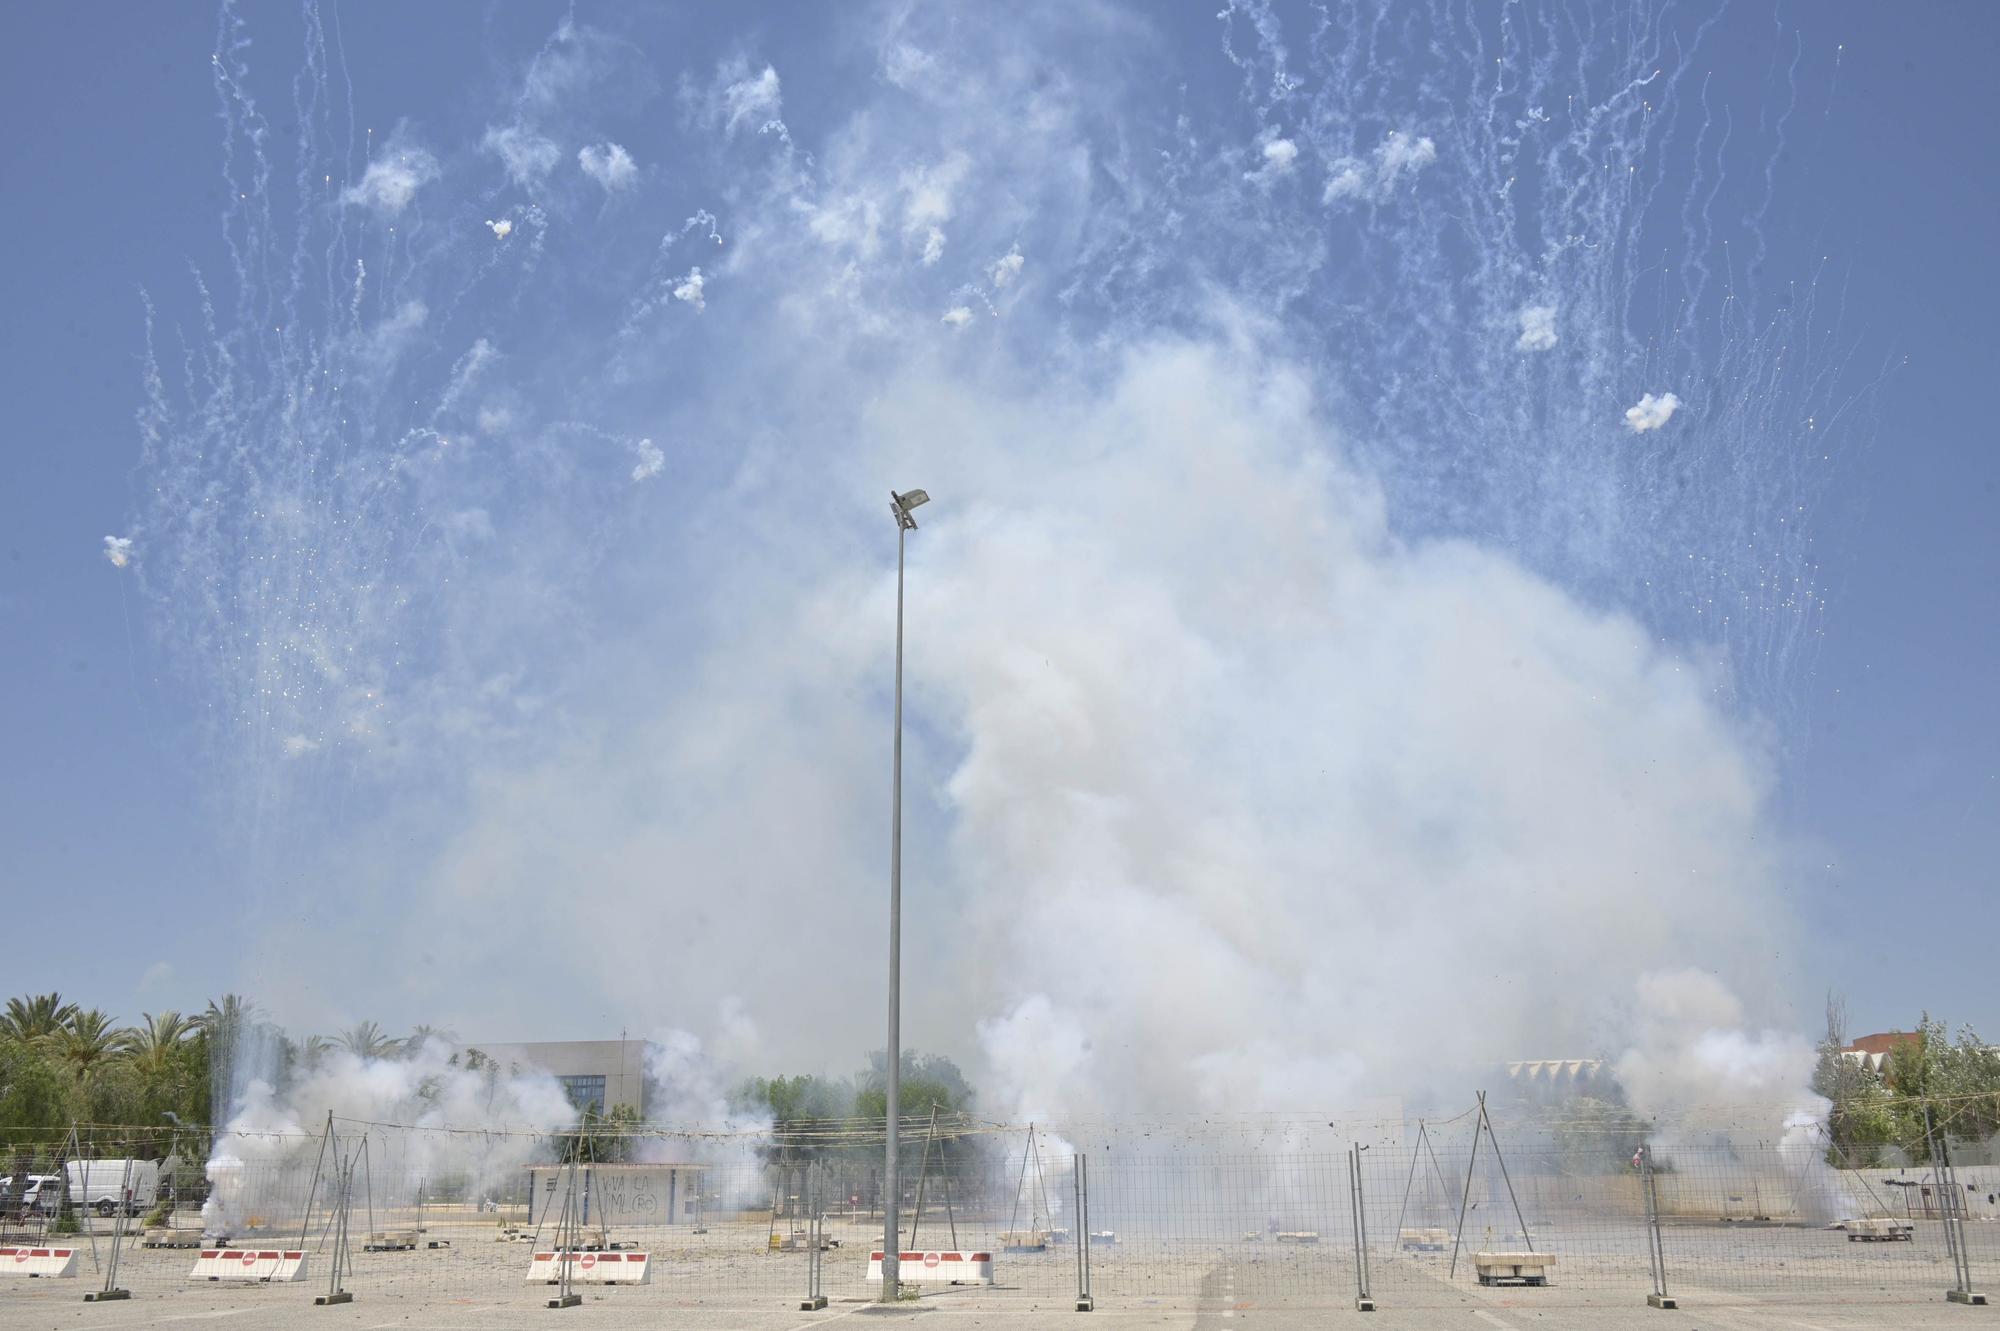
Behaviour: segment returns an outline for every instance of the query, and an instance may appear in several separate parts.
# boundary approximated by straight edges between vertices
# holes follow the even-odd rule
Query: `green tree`
[[[361,1058],[378,1059],[392,1058],[401,1053],[405,1046],[405,1041],[390,1036],[371,1020],[361,1022],[336,1036],[333,1040],[337,1046]]]
[[[209,1061],[211,1103],[219,1113],[226,1113],[234,1080],[235,1064],[245,1040],[260,1019],[256,1005],[238,994],[226,994],[219,1000],[211,1000],[204,1012],[195,1018]]]
[[[1648,1124],[1628,1109],[1611,1101],[1584,1096],[1566,1100],[1561,1109],[1561,1116],[1550,1129],[1554,1148],[1565,1173],[1588,1175],[1616,1174],[1628,1169],[1640,1146],[1648,1139]]]
[[[559,1159],[566,1162],[572,1159],[588,1163],[622,1163],[632,1159],[636,1139],[632,1134],[641,1121],[638,1109],[628,1104],[617,1104],[603,1114],[588,1105],[581,1110],[576,1128],[559,1139]]]
[[[132,1032],[114,1025],[112,1017],[100,1010],[73,1010],[63,1025],[52,1035],[44,1037],[56,1061],[79,1087],[87,1088],[124,1049]]]
[[[0,1039],[26,1044],[53,1036],[78,1012],[76,1005],[64,1001],[59,993],[9,999],[4,1012],[0,1014]]]
[[[1828,994],[1825,1030],[1817,1047],[1817,1058],[1811,1088],[1831,1103],[1827,1124],[1829,1133],[1828,1162],[1838,1167],[1867,1168],[1880,1164],[1883,1148],[1896,1138],[1896,1122],[1892,1111],[1893,1097],[1881,1077],[1857,1060],[1842,1055],[1847,1042],[1845,1003],[1838,995]]]
[[[67,1125],[69,1104],[65,1079],[43,1050],[31,1043],[11,1039],[0,1042],[0,1140],[18,1147],[47,1147]]]
[[[960,1070],[949,1057],[906,1050],[902,1054],[899,1093],[899,1118],[927,1117],[934,1107],[941,1116],[970,1110],[975,1095]],[[873,1052],[868,1066],[859,1076],[854,1112],[857,1117],[880,1119],[886,1116],[886,1057],[882,1051]]]
[[[1914,1160],[1929,1157],[1925,1112],[1930,1111],[1938,1131],[1957,1141],[1983,1140],[2000,1131],[2000,1052],[1988,1047],[1970,1026],[1962,1027],[1956,1040],[1951,1038],[1944,1023],[1925,1012],[1912,1041],[1897,1048],[1889,1058],[1884,1078],[1895,1093],[1892,1106],[1897,1142]]]
[[[420,1023],[413,1028],[410,1035],[402,1042],[401,1051],[405,1056],[412,1057],[417,1055],[428,1045],[437,1045],[448,1049],[457,1045],[458,1037],[453,1031]]]

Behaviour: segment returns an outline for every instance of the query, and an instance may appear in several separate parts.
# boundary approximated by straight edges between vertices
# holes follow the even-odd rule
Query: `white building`
[[[616,1040],[506,1043],[477,1043],[472,1046],[495,1061],[502,1069],[539,1070],[557,1078],[576,1105],[589,1107],[600,1114],[620,1105],[630,1105],[644,1118],[647,1114],[645,1069],[647,1041],[620,1039]]]

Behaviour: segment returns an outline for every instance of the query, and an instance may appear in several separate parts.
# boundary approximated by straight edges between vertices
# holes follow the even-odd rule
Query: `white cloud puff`
[[[941,260],[945,243],[944,233],[937,227],[933,226],[929,228],[921,258],[922,264],[927,267],[933,266]]]
[[[781,81],[774,68],[766,64],[760,73],[752,74],[744,68],[739,76],[726,83],[721,95],[721,109],[725,131],[732,134],[745,124],[757,130],[780,118],[782,109]]]
[[[513,229],[513,221],[506,219],[489,220],[485,223],[492,231],[496,238],[502,240],[506,239]]]
[[[124,568],[129,564],[132,556],[134,541],[130,538],[106,535],[104,539],[104,556],[115,568]]]
[[[625,148],[613,141],[600,145],[587,145],[578,151],[578,161],[581,169],[608,192],[628,187],[639,173],[636,164]]]
[[[1246,173],[1246,179],[1265,187],[1293,172],[1299,153],[1298,145],[1292,140],[1281,137],[1273,137],[1264,142],[1261,149],[1261,164],[1256,171]]]
[[[1434,141],[1428,137],[1391,130],[1366,161],[1349,157],[1340,159],[1332,165],[1330,177],[1323,193],[1325,203],[1353,199],[1382,202],[1390,196],[1405,176],[1414,174],[1435,161],[1437,154]]]
[[[499,156],[511,180],[518,186],[530,188],[539,184],[560,160],[561,152],[554,142],[519,124],[489,128],[482,142],[483,148]]]
[[[1391,131],[1376,152],[1383,189],[1391,189],[1405,172],[1413,173],[1434,162],[1437,156],[1434,141],[1427,137],[1411,136],[1399,131]]]
[[[950,308],[942,317],[942,322],[955,328],[962,328],[970,323],[974,317],[972,310],[968,306],[960,305]]]
[[[672,292],[674,298],[692,305],[698,311],[705,310],[704,279],[701,271],[697,265],[681,279]]]
[[[1520,333],[1515,345],[1517,349],[1524,351],[1544,351],[1553,348],[1559,340],[1555,325],[1556,309],[1551,305],[1525,306],[1519,313]]]
[[[991,274],[993,285],[997,288],[1004,288],[1020,277],[1025,261],[1017,244],[994,265]]]
[[[1675,393],[1667,392],[1656,396],[1650,393],[1644,394],[1638,402],[1624,413],[1627,426],[1633,433],[1643,433],[1663,427],[1682,404]]]
[[[412,200],[422,186],[437,178],[439,171],[437,160],[429,151],[413,145],[400,147],[393,142],[383,153],[368,165],[360,181],[344,190],[341,195],[343,203],[368,207],[388,215],[398,215]]]
[[[650,438],[641,438],[632,448],[638,460],[631,472],[633,482],[643,482],[660,474],[664,467],[664,453]]]

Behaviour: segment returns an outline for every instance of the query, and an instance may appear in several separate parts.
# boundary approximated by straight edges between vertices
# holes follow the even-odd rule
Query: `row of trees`
[[[291,1040],[247,1000],[233,993],[211,1001],[201,1013],[146,1013],[137,1024],[122,1025],[101,1009],[82,1007],[56,992],[10,998],[0,1013],[0,1140],[10,1161],[24,1150],[43,1157],[57,1148],[73,1124],[112,1125],[91,1130],[105,1141],[85,1141],[85,1148],[164,1158],[179,1144],[185,1156],[206,1156],[205,1129],[228,1104],[234,1059],[246,1041],[264,1041],[272,1054],[268,1066],[281,1085],[340,1050],[371,1059],[413,1056],[432,1040],[451,1040],[447,1033],[421,1026],[406,1037],[392,1037],[371,1021],[333,1035]]]
[[[852,1078],[805,1075],[748,1078],[729,1096],[729,1113],[741,1124],[770,1123],[771,1133],[761,1152],[772,1163],[874,1158],[882,1151],[882,1123],[886,1113],[886,1057],[877,1050]],[[962,1133],[975,1095],[959,1068],[946,1056],[904,1051],[899,1092],[899,1119],[929,1119],[934,1110],[940,1123],[939,1135],[955,1141]],[[584,1109],[574,1136],[565,1141],[563,1156],[614,1164],[634,1158],[637,1149],[635,1132],[643,1126],[637,1108],[619,1103],[604,1110]]]
[[[1954,1035],[1926,1012],[1914,1032],[1892,1049],[1878,1072],[1840,1054],[1848,1042],[1841,1003],[1829,1001],[1827,1031],[1820,1042],[1812,1089],[1833,1103],[1828,1125],[1832,1143],[1828,1154],[1833,1163],[1866,1168],[1889,1162],[1892,1148],[1912,1163],[1929,1160],[1931,1130],[1955,1142],[1985,1141],[2000,1132],[2000,1049],[1987,1045],[1969,1025]]]

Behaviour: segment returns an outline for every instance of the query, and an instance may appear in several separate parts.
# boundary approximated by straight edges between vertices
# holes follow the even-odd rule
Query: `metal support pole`
[[[827,1307],[828,1301],[823,1292],[822,1255],[824,1223],[822,1188],[815,1174],[809,1171],[806,1187],[807,1223],[807,1287],[805,1296],[800,1305],[800,1311],[818,1311]]]
[[[1499,1169],[1520,1228],[1524,1245],[1529,1252],[1535,1251],[1531,1234],[1511,1182],[1497,1138],[1486,1110],[1486,1097],[1483,1091],[1478,1094],[1480,1118],[1491,1144],[1493,1156]]]
[[[325,1161],[328,1145],[333,1139],[333,1113],[329,1109],[304,1208],[299,1246],[303,1250],[309,1238],[312,1205],[317,1195],[318,1184]]]
[[[1091,1291],[1089,1198],[1087,1177],[1089,1160],[1086,1153],[1078,1152],[1073,1157],[1074,1208],[1076,1231],[1073,1240],[1075,1244],[1078,1285],[1076,1312],[1089,1312],[1094,1310],[1094,1298]]]
[[[1481,1106],[1481,1116],[1475,1123],[1474,1136],[1468,1161],[1468,1169],[1458,1217],[1454,1227],[1452,1256],[1447,1276],[1454,1276],[1457,1257],[1460,1249],[1465,1217],[1469,1203],[1469,1194],[1473,1179],[1480,1140],[1484,1123],[1482,1097]]]
[[[335,1194],[337,1209],[333,1225],[333,1238],[329,1261],[329,1281],[327,1293],[314,1299],[315,1306],[334,1306],[353,1302],[353,1294],[341,1288],[351,1262],[351,1215],[352,1185],[359,1155],[359,1148],[352,1150],[344,1163],[337,1162],[338,1187]]]
[[[579,1306],[583,1299],[573,1291],[572,1270],[576,1258],[579,1239],[579,1227],[577,1215],[577,1160],[573,1154],[569,1164],[567,1186],[557,1231],[556,1254],[558,1273],[558,1295],[547,1303],[548,1308],[557,1309]]]
[[[1647,1216],[1649,1259],[1654,1289],[1647,1299],[1648,1306],[1670,1310],[1677,1308],[1677,1302],[1667,1293],[1666,1268],[1657,1197],[1656,1183],[1650,1146],[1642,1145],[1639,1152],[1642,1174],[1642,1186]]]
[[[1400,1207],[1396,1229],[1398,1243],[1400,1244],[1407,1214],[1407,1206],[1412,1190],[1425,1139],[1425,1127],[1423,1121],[1419,1119],[1419,1139],[1413,1147],[1411,1165],[1406,1181],[1406,1187]]]
[[[131,1296],[130,1291],[117,1286],[117,1276],[126,1224],[127,1212],[132,1202],[132,1160],[128,1158],[124,1165],[119,1196],[103,1286],[101,1290],[85,1295],[85,1302],[128,1300]]]
[[[884,1220],[881,1302],[892,1303],[900,1298],[899,1265],[900,1240],[899,1207],[900,983],[900,940],[901,908],[900,857],[905,543],[910,520],[898,497],[894,503],[898,524],[898,558],[892,783],[892,832],[890,894],[885,1119]]]
[[[1367,1149],[1357,1144],[1350,1145],[1349,1156],[1351,1217],[1354,1228],[1354,1244],[1356,1271],[1356,1309],[1361,1312],[1372,1312],[1376,1310],[1369,1286],[1364,1184],[1360,1161],[1361,1151]]]
[[[1963,1224],[1963,1196],[1956,1181],[1945,1134],[1937,1130],[1931,1108],[1925,1108],[1925,1121],[1939,1193],[1947,1250],[1953,1265],[1954,1287],[1946,1293],[1947,1301],[1980,1307],[1988,1302],[1985,1295],[1972,1289],[1969,1256]]]

